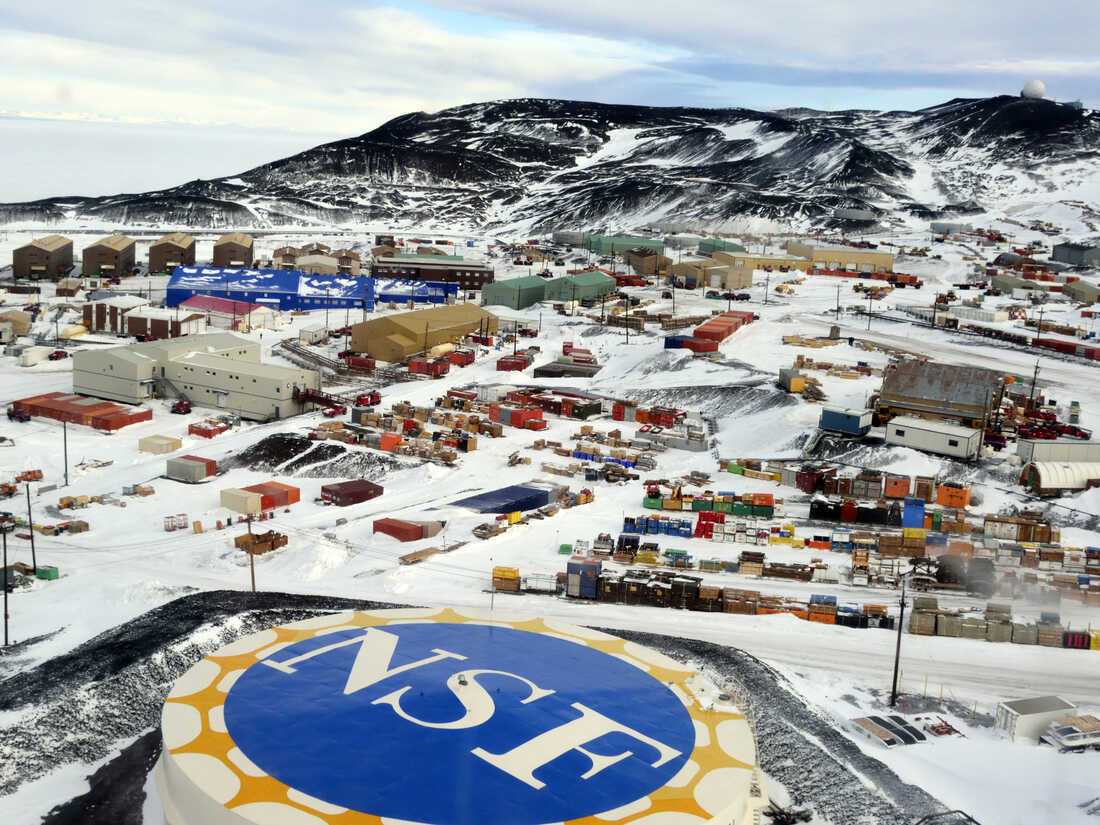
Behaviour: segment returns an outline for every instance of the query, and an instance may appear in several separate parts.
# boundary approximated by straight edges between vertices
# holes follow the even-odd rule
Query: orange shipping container
[[[808,620],[814,622],[826,624],[835,625],[835,614],[829,613],[808,613]]]
[[[267,482],[262,486],[269,488],[274,488],[283,491],[285,500],[285,504],[283,506],[300,502],[300,489],[294,486],[275,481]]]
[[[969,486],[955,486],[945,483],[939,486],[937,490],[937,503],[943,506],[958,508],[964,508],[969,506],[971,490]]]
[[[401,435],[396,433],[382,433],[380,439],[380,449],[387,452],[392,452],[396,446],[401,443],[402,439]]]

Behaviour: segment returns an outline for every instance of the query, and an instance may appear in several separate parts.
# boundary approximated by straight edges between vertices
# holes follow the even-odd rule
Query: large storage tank
[[[414,822],[429,825],[538,825],[542,823],[627,823],[647,816],[649,822],[749,825],[766,805],[751,728],[734,699],[689,667],[656,651],[585,627],[488,611],[415,609],[325,614],[246,636],[197,661],[173,686],[162,711],[163,750],[155,774],[166,820],[174,825],[207,825]]]

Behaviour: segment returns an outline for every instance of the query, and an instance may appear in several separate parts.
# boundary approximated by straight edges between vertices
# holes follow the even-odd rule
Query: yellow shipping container
[[[1091,637],[1090,642],[1090,650],[1100,650],[1100,630],[1093,630],[1089,632]]]
[[[509,512],[507,520],[509,524],[514,524],[519,523],[522,517],[522,511],[515,511],[510,513]]]
[[[492,572],[494,578],[519,578],[519,572],[518,568],[502,566],[495,566]]]
[[[903,530],[903,538],[927,538],[927,531],[925,528],[905,527]]]
[[[791,542],[793,548],[804,548],[805,544],[804,539],[797,538],[793,538]]]
[[[805,388],[805,378],[801,376],[795,376],[790,379],[789,386],[789,391],[792,393],[802,393]]]

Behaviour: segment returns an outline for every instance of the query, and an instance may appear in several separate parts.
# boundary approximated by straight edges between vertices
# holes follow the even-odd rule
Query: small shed
[[[995,728],[1005,733],[1010,740],[1036,742],[1051,722],[1059,721],[1075,714],[1077,707],[1066,699],[1055,695],[1004,701],[997,706],[995,717]]]

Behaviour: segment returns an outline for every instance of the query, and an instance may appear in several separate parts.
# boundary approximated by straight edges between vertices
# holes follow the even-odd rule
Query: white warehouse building
[[[102,349],[76,351],[73,357],[73,392],[79,394],[137,404],[154,397],[183,397],[199,406],[222,409],[248,419],[264,421],[295,415],[303,410],[303,405],[294,399],[294,388],[319,389],[319,374],[309,370],[260,363],[260,344],[229,333],[212,333]]]

